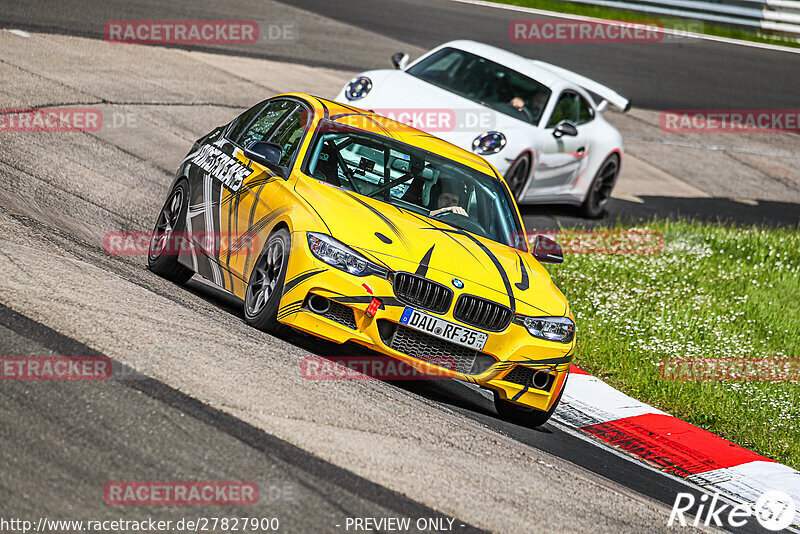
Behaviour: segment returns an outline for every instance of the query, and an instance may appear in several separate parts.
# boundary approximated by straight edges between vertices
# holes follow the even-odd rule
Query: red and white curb
[[[661,470],[684,478],[708,490],[717,492],[738,503],[754,505],[760,496],[771,490],[781,491],[794,498],[796,511],[794,525],[800,527],[800,472],[758,454],[643,403],[619,391],[573,365],[562,400],[553,417],[559,423],[576,428],[613,447],[639,459]]]

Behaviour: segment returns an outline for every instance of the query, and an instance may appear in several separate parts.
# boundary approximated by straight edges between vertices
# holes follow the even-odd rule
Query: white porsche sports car
[[[578,74],[556,66],[473,41],[460,40],[442,44],[408,65],[408,54],[398,53],[391,58],[396,70],[377,70],[365,72],[353,78],[336,97],[337,101],[375,112],[411,125],[483,156],[504,176],[518,203],[551,203],[579,205],[586,216],[601,217],[620,170],[622,147],[622,136],[602,115],[609,104],[627,112],[630,102],[609,88]],[[602,99],[597,105],[592,93]]]

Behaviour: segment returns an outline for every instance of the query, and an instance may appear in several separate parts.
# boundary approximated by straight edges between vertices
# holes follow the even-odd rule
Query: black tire
[[[588,218],[599,218],[603,216],[607,202],[609,200],[620,169],[618,154],[612,154],[603,162],[593,180],[586,197],[580,209],[582,214]]]
[[[278,322],[277,315],[283,290],[291,245],[291,238],[287,229],[282,228],[273,232],[269,237],[253,268],[247,287],[244,304],[244,313],[245,321],[250,325],[258,329],[274,335],[285,335],[291,332],[291,328]]]
[[[505,178],[508,185],[516,201],[519,202],[522,196],[523,190],[529,178],[531,166],[531,160],[530,155],[526,153],[516,159],[511,165],[506,173]]]
[[[193,271],[178,262],[179,253],[175,246],[177,241],[175,236],[185,230],[185,223],[189,200],[189,188],[187,180],[181,180],[173,188],[159,214],[151,237],[148,255],[148,268],[156,274],[175,283],[182,284],[188,281],[194,275]]]
[[[508,401],[501,399],[498,392],[494,391],[494,397],[495,407],[498,414],[502,419],[530,428],[535,428],[544,425],[551,417],[560,403],[564,391],[566,386],[566,378],[560,392],[554,403],[549,410],[545,411],[538,410]]]

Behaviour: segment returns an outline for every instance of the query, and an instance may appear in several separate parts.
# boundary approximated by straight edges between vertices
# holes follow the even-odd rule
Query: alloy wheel
[[[266,251],[258,261],[251,276],[251,281],[247,289],[245,301],[248,315],[252,317],[262,311],[279,281],[283,266],[284,252],[284,247],[281,239],[275,239],[269,243]]]

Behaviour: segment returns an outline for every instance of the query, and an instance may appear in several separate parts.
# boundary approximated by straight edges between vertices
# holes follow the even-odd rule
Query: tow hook
[[[375,314],[382,304],[381,300],[373,296],[373,297],[369,305],[365,311],[365,315],[370,318],[374,317]],[[373,290],[368,284],[364,283],[363,286],[370,295],[373,295]]]

